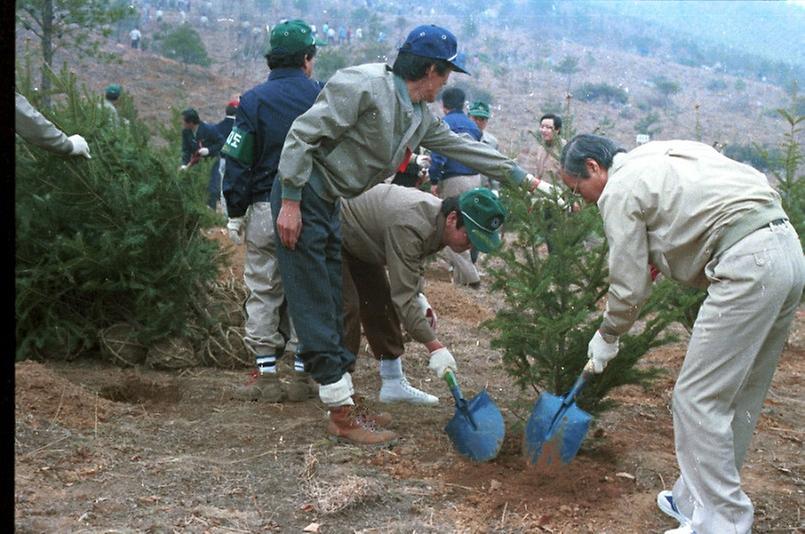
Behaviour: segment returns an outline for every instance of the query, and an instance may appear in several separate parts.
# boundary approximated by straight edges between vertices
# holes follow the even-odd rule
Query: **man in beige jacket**
[[[28,100],[20,93],[15,93],[15,132],[29,142],[51,152],[63,155],[80,156],[91,159],[89,146],[86,141],[81,135],[75,134],[69,137],[55,126],[30,104]]]
[[[672,490],[658,494],[658,507],[681,524],[666,534],[750,533],[753,520],[753,505],[742,489],[739,472],[805,284],[805,263],[799,239],[780,204],[780,197],[761,172],[727,158],[708,145],[690,141],[654,141],[626,153],[607,138],[593,135],[578,135],[570,141],[561,155],[561,170],[564,183],[600,209],[609,246],[610,284],[603,321],[587,348],[595,372],[600,373],[618,351],[618,337],[629,330],[651,290],[649,262],[667,276],[688,286],[707,288],[708,295],[699,312],[672,398],[675,445],[680,474]]]
[[[422,281],[425,259],[446,247],[460,254],[473,246],[488,253],[500,244],[499,233],[506,214],[497,197],[489,189],[477,188],[443,200],[417,189],[381,183],[365,193],[341,203],[345,345],[354,355],[358,352],[362,325],[372,351],[379,362],[381,380],[380,401],[430,405],[438,404],[438,398],[411,386],[403,373],[401,358],[404,348],[400,321],[411,337],[431,350],[441,345],[435,334],[435,315],[424,295]]]
[[[395,440],[396,434],[367,425],[356,407],[350,371],[356,356],[343,347],[341,248],[339,200],[356,197],[406,166],[414,150],[421,145],[513,186],[523,185],[542,190],[548,186],[529,175],[510,159],[481,142],[468,140],[458,135],[428,109],[453,71],[466,72],[455,63],[458,52],[456,39],[447,29],[425,24],[412,30],[403,44],[392,67],[380,63],[344,68],[331,77],[310,109],[295,120],[285,140],[270,201],[280,244],[277,255],[290,313],[297,331],[304,367],[319,385],[319,398],[329,409],[328,434],[359,444],[382,444]],[[456,369],[456,361],[445,346],[432,347],[429,365],[440,379],[448,369]]]

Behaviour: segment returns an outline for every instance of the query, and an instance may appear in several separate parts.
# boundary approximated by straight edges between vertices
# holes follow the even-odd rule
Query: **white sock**
[[[398,380],[404,376],[402,371],[401,358],[396,358],[394,359],[381,359],[379,367],[381,379],[384,380]]]
[[[273,374],[277,373],[276,366],[277,355],[260,355],[256,357],[256,362],[258,370],[261,375],[266,374]]]
[[[304,363],[298,353],[295,355],[294,364],[294,371],[299,373],[303,373],[304,371]]]

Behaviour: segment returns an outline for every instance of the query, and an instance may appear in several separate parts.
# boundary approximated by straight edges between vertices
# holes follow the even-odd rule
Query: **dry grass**
[[[346,475],[335,473],[332,480],[319,479],[317,470],[319,461],[311,446],[306,453],[304,464],[299,476],[303,494],[316,512],[325,515],[331,515],[375,500],[379,498],[383,489],[380,483],[375,480],[351,474]]]

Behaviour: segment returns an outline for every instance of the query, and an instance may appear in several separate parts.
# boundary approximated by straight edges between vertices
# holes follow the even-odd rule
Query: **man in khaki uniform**
[[[379,396],[381,402],[406,402],[414,404],[435,405],[439,398],[410,386],[403,372],[401,359],[404,349],[400,320],[413,339],[423,344],[431,351],[440,345],[435,333],[435,314],[428,315],[429,305],[423,293],[422,278],[426,258],[446,247],[460,253],[474,246],[486,253],[500,245],[499,230],[505,218],[505,211],[496,196],[488,189],[478,188],[444,200],[416,189],[387,184],[381,184],[354,198],[341,201],[343,290],[345,315],[345,345],[354,354],[358,353],[362,325],[373,353],[379,361],[382,384]]]
[[[415,27],[402,45],[393,67],[378,63],[345,68],[337,72],[325,85],[311,109],[296,119],[285,140],[271,199],[279,241],[277,256],[291,316],[297,331],[304,367],[319,385],[319,397],[329,409],[328,434],[359,444],[385,444],[397,438],[393,432],[379,430],[357,411],[350,371],[356,356],[343,346],[341,248],[339,200],[353,198],[385,180],[405,164],[420,145],[512,185],[524,185],[543,190],[549,186],[524,172],[516,163],[485,144],[458,136],[428,109],[452,71],[466,72],[454,63],[457,56],[457,41],[450,31],[432,24]],[[430,365],[440,379],[448,369],[456,369],[455,359],[441,344],[431,350]]]
[[[629,330],[651,290],[650,262],[665,275],[685,285],[706,288],[708,293],[695,323],[684,362],[672,394],[676,454],[681,473],[672,490],[660,492],[657,500],[662,511],[678,520],[681,526],[667,532],[677,534],[750,533],[754,507],[741,488],[740,470],[805,284],[805,263],[800,242],[780,204],[780,197],[761,172],[729,159],[707,145],[690,141],[652,141],[626,153],[607,138],[582,134],[571,140],[562,153],[562,177],[566,185],[600,208],[609,247],[610,286],[602,324],[587,349],[595,371],[599,374],[618,351],[618,337]]]

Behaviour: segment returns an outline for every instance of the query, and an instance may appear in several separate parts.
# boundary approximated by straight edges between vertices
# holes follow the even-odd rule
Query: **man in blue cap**
[[[313,106],[293,123],[284,144],[271,199],[279,241],[277,256],[291,316],[296,327],[305,368],[319,385],[319,399],[330,409],[329,434],[359,444],[386,444],[397,437],[393,432],[377,430],[381,417],[368,417],[355,405],[351,374],[356,356],[343,346],[341,248],[339,200],[353,198],[406,167],[414,151],[419,145],[454,159],[479,172],[514,185],[541,186],[538,180],[521,169],[515,162],[481,142],[460,137],[428,109],[453,71],[467,73],[456,61],[458,50],[456,39],[450,31],[432,24],[416,27],[401,46],[393,67],[380,63],[355,66],[337,71],[325,86]],[[441,380],[446,371],[458,367],[451,353],[436,339],[426,345],[431,354],[429,366]]]
[[[303,372],[302,360],[296,359],[288,384],[282,384],[277,373],[277,362],[284,353],[296,354],[296,336],[287,314],[282,281],[277,267],[276,252],[277,247],[269,199],[285,137],[294,120],[311,107],[321,88],[321,84],[311,79],[317,48],[312,29],[302,20],[281,21],[270,32],[270,51],[265,56],[270,72],[268,80],[245,92],[233,112],[235,118],[222,152],[227,158],[224,172],[223,193],[225,197],[230,239],[236,244],[246,243],[244,279],[250,293],[246,303],[245,343],[254,351],[258,376],[254,382],[236,390],[236,397],[247,400],[261,400],[265,402],[303,401],[315,394],[308,378]]]

